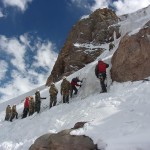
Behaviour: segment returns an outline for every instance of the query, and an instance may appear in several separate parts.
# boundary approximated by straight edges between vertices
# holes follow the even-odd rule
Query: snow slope
[[[27,150],[34,141],[39,136],[49,132],[54,133],[58,132],[64,129],[72,128],[76,122],[81,121],[88,121],[84,127],[84,128],[72,131],[71,134],[76,135],[80,135],[84,134],[87,135],[93,139],[94,143],[98,144],[98,147],[104,150],[150,150],[150,130],[149,126],[150,122],[150,102],[149,98],[150,94],[150,81],[124,82],[126,83],[111,83],[109,71],[111,67],[111,58],[118,46],[120,39],[117,39],[115,48],[110,52],[106,50],[103,53],[100,57],[106,62],[110,64],[110,66],[107,71],[108,76],[107,79],[108,89],[108,93],[100,94],[100,87],[99,80],[95,76],[94,71],[97,60],[89,64],[85,67],[67,78],[70,81],[73,77],[78,76],[82,79],[84,78],[84,82],[82,87],[79,90],[77,97],[71,99],[69,104],[62,104],[61,102],[62,98],[59,92],[58,97],[58,105],[48,110],[49,101],[49,97],[48,88],[43,87],[43,90],[41,90],[41,97],[47,97],[47,99],[42,101],[42,106],[40,114],[35,114],[22,120],[20,115],[18,120],[14,119],[12,123],[4,121],[5,113],[4,109],[6,105],[10,103],[10,101],[0,103],[0,150]],[[19,114],[21,115],[23,110],[23,103],[20,103],[17,98],[12,101],[17,104],[17,109]],[[122,29],[124,27],[124,23],[130,24],[130,20],[124,20],[120,24]],[[60,92],[60,87],[61,81],[57,83],[56,82],[56,86]],[[132,31],[132,26],[127,29],[124,29],[125,32]],[[99,46],[107,49],[109,45],[105,44]],[[33,95],[35,91],[32,91],[26,95]],[[143,27],[139,23],[138,28]],[[84,46],[79,44],[75,44],[78,46]],[[137,16],[137,23],[139,18]],[[89,47],[89,45],[83,45],[85,46]]]
[[[149,6],[143,9],[137,11],[133,13],[121,16],[120,15],[121,22],[118,24],[121,26],[120,29],[121,34],[124,35],[129,32],[133,32],[134,33],[138,32],[141,28],[143,26],[150,20],[150,4]],[[135,31],[137,32],[134,32]]]

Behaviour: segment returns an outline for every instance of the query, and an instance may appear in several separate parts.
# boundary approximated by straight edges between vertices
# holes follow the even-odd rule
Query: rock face
[[[68,130],[64,130],[56,134],[46,134],[38,138],[34,143],[29,149],[30,150],[98,150],[97,147],[97,145],[94,145],[92,140],[88,137],[83,135],[81,136],[70,135],[70,132],[74,129],[70,129]],[[85,122],[81,122],[76,124],[83,126]]]
[[[78,70],[82,68],[87,64],[93,61],[102,53],[104,49],[100,48],[92,48],[92,46],[96,46],[105,43],[109,43],[107,42],[113,41],[113,35],[115,31],[117,39],[120,36],[119,31],[119,26],[115,25],[118,21],[118,17],[116,16],[114,12],[108,9],[104,8],[105,9],[99,9],[97,10],[87,18],[81,20],[74,25],[63,47],[60,52],[56,62],[53,68],[50,76],[48,77],[46,85],[48,85],[49,86],[52,81],[55,82],[59,80],[65,75],[67,76]],[[79,46],[76,46],[78,42]]]
[[[133,35],[125,35],[121,41],[119,46],[112,58],[112,67],[111,72],[112,80],[115,81],[121,82],[128,81],[133,81],[140,80],[149,76],[150,76],[150,32],[150,20],[139,32]]]

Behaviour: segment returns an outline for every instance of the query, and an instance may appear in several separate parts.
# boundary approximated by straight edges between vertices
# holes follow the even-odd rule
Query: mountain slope
[[[105,49],[100,48],[99,45],[106,43],[112,42],[114,38],[114,32],[116,33],[116,37],[119,38],[120,36],[119,30],[119,26],[117,24],[119,19],[115,13],[111,10],[106,8],[102,9],[98,9],[86,18],[79,20],[72,28],[64,45],[60,52],[53,68],[51,74],[48,78],[46,84],[47,85],[49,86],[51,82],[56,82],[60,80],[64,75],[67,76],[86,66],[86,64],[88,64],[94,61],[104,50]],[[85,46],[80,47],[76,46],[76,42],[78,44],[87,45],[85,44],[93,45],[88,48],[84,47]]]
[[[146,82],[140,81],[132,83],[133,82],[119,83],[114,83],[109,87],[109,93],[103,94],[99,94],[100,88],[99,82],[96,78],[94,74],[94,69],[96,62],[94,62],[67,78],[70,80],[73,76],[79,75],[81,78],[85,77],[86,79],[83,86],[79,91],[78,96],[70,100],[70,104],[61,104],[51,109],[46,108],[44,111],[39,114],[34,114],[33,116],[23,119],[14,120],[12,123],[8,122],[3,122],[4,112],[0,113],[0,149],[5,150],[27,150],[29,147],[37,137],[48,132],[58,132],[64,129],[71,128],[76,122],[81,121],[86,121],[88,122],[83,129],[78,130],[73,132],[72,134],[85,134],[89,136],[97,143],[99,148],[103,147],[107,150],[126,150],[128,149],[137,150],[137,148],[144,150],[148,150],[150,145],[150,132],[149,128],[150,118],[150,111],[149,109],[150,105],[150,101],[148,100],[150,93],[149,89],[150,85],[149,81]],[[42,102],[42,107],[49,104],[49,99],[48,89],[46,89],[41,92],[41,96],[45,96],[48,98]],[[111,57],[111,52],[110,54],[108,51],[103,54],[103,59],[106,59],[108,62]],[[23,110],[23,103],[17,106],[19,113]],[[59,90],[60,85],[60,81],[56,85]],[[61,100],[61,96],[59,94],[58,98],[59,102]]]

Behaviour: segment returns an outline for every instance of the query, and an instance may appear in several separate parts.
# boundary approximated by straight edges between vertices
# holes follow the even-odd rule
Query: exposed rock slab
[[[93,141],[88,137],[83,135],[78,136],[72,135],[70,135],[70,133],[74,128],[78,128],[82,127],[85,123],[86,122],[80,122],[76,124],[73,129],[65,130],[62,131],[56,134],[46,134],[38,138],[34,143],[29,149],[30,150],[98,150],[97,147],[97,145],[94,145]]]
[[[143,79],[149,76],[150,76],[150,20],[139,32],[133,35],[125,35],[121,41],[118,48],[114,54],[112,58],[112,63],[111,76],[113,81],[121,82],[130,81],[134,81]]]

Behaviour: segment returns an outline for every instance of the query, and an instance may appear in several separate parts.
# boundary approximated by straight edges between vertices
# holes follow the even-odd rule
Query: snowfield
[[[35,113],[31,116],[21,120],[21,116],[23,109],[23,102],[17,98],[10,101],[0,103],[0,150],[28,150],[32,143],[40,136],[46,133],[56,133],[62,130],[72,128],[74,124],[80,121],[85,121],[87,122],[83,128],[71,132],[72,135],[86,135],[92,138],[95,144],[98,144],[98,148],[102,150],[150,150],[150,80],[149,76],[148,80],[144,80],[133,82],[127,82],[123,83],[111,82],[111,78],[109,73],[111,66],[111,57],[117,48],[120,40],[121,39],[115,40],[115,47],[112,51],[108,52],[108,44],[99,46],[106,49],[100,57],[107,63],[109,63],[110,66],[107,71],[107,77],[108,93],[104,93],[100,94],[100,85],[99,81],[96,77],[94,71],[97,60],[89,64],[85,67],[67,78],[70,82],[73,77],[77,76],[84,81],[82,87],[80,88],[77,96],[71,99],[69,104],[62,104],[62,98],[59,91],[58,98],[58,105],[49,109],[49,96],[48,87],[42,88],[41,93],[41,97],[47,97],[47,99],[42,101],[41,112],[38,114]],[[9,102],[17,104],[17,108],[19,115],[19,120],[15,119],[11,122],[4,121],[6,106],[11,103]],[[132,16],[136,16],[142,11],[138,11],[137,15],[133,15],[120,23],[123,34],[130,30],[132,34],[134,24],[126,30],[124,22],[129,25]],[[134,29],[134,31],[142,27],[139,22]],[[25,96],[34,95],[34,90],[24,95]],[[81,45],[77,42],[75,46],[91,47],[88,45]],[[55,84],[60,92],[60,87],[61,81]],[[149,13],[146,17],[145,23],[150,18]],[[140,16],[135,19],[141,19]],[[148,7],[146,13],[149,10]],[[143,18],[142,23],[143,24]]]

